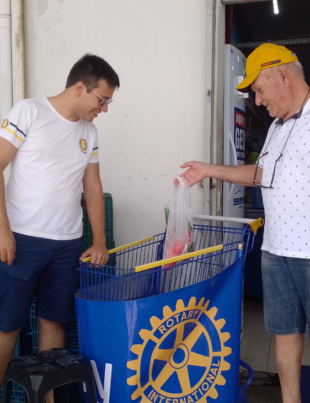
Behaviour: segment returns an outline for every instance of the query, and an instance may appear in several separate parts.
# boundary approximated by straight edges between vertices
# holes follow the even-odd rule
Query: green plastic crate
[[[105,231],[106,241],[108,249],[114,248],[114,244],[113,229],[113,202],[111,194],[107,193],[103,193],[104,202],[105,206]],[[82,195],[81,204],[83,211],[83,241],[85,249],[88,249],[92,245],[93,239],[92,232],[90,224],[87,213],[86,205],[83,193]]]

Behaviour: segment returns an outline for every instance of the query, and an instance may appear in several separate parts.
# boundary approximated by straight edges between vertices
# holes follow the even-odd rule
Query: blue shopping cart
[[[139,401],[146,402],[187,403],[209,398],[217,398],[217,402],[237,402],[243,395],[238,389],[241,315],[242,271],[246,254],[252,249],[257,228],[262,225],[262,220],[257,220],[243,228],[203,225],[194,225],[194,237],[197,251],[174,258],[162,260],[165,237],[164,233],[109,251],[113,258],[113,266],[97,266],[84,261],[80,266],[80,289],[76,297],[77,314],[81,354],[88,360],[96,379],[98,398],[113,403]]]

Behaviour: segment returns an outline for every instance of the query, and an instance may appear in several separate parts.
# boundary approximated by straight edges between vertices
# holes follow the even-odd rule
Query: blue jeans
[[[79,275],[77,270],[79,263],[79,258],[83,250],[82,238],[70,240],[53,240],[14,233],[16,244],[16,255],[12,267],[0,261],[0,332],[11,332],[19,329],[28,323],[31,304],[36,294],[37,313],[38,317],[57,322],[65,323],[70,322],[74,305],[74,295],[79,285]]]
[[[264,296],[264,318],[266,330],[271,334],[282,335],[305,333],[306,323],[310,324],[310,259],[287,257],[274,255],[266,251],[262,251],[262,273]]]

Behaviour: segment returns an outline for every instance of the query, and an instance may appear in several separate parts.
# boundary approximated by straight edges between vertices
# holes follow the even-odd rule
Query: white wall
[[[178,165],[187,160],[207,158],[204,154],[205,140],[205,64],[211,62],[211,55],[206,57],[206,37],[207,5],[210,1],[196,0],[26,0],[25,5],[26,53],[26,85],[27,97],[53,95],[63,90],[68,72],[75,61],[88,51],[103,57],[112,65],[120,77],[121,87],[115,94],[115,99],[106,115],[101,115],[94,121],[99,130],[101,175],[104,191],[112,194],[114,203],[114,235],[117,246],[164,230],[164,204],[171,196],[173,178],[181,172]],[[203,189],[196,185],[192,190],[192,203],[198,214],[203,212]]]

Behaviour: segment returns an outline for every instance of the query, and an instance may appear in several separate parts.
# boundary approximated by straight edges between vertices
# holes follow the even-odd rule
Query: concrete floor
[[[245,392],[246,398],[248,403],[282,403],[281,393],[281,389],[279,388],[275,388],[264,386],[252,386]]]
[[[280,403],[282,402],[280,385],[275,360],[274,341],[274,337],[266,332],[264,328],[263,315],[263,303],[261,299],[244,298],[243,321],[243,336],[241,344],[240,358],[251,366],[254,372],[254,377],[251,386],[245,392],[247,403]],[[307,335],[305,335],[305,345],[302,363],[304,365],[310,366],[310,344]],[[240,371],[240,384],[245,383],[247,379],[247,371]],[[310,403],[310,397],[305,400],[303,399],[302,403]]]
[[[263,312],[263,304],[262,299],[246,298],[244,299],[243,320],[243,336],[240,348],[240,358],[251,366],[254,371],[260,371],[270,373],[277,373],[277,369],[275,359],[275,348],[274,337],[266,332],[264,327]],[[310,366],[310,343],[307,335],[305,335],[304,353],[302,359],[302,365],[306,365]]]
[[[244,393],[246,397],[246,403],[280,403],[282,402],[280,385],[278,375],[276,374],[271,374],[264,372],[254,371],[254,376],[251,385]],[[241,371],[239,381],[240,384],[244,384],[247,380],[248,376],[247,371]]]

